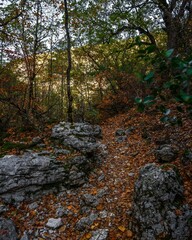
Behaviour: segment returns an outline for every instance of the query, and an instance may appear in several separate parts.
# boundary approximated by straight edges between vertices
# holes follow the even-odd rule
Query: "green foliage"
[[[148,52],[151,53],[155,53],[155,55],[151,56],[151,64],[153,68],[153,71],[149,71],[146,75],[139,75],[142,81],[146,83],[152,95],[149,95],[142,99],[138,97],[135,100],[139,111],[144,111],[148,107],[154,104],[159,98],[164,101],[168,98],[173,100],[178,104],[177,108],[178,112],[183,112],[183,109],[180,105],[186,106],[189,113],[192,114],[192,55],[187,58],[182,58],[179,56],[174,56],[174,49],[170,49],[166,51],[156,52],[155,48],[151,47],[151,48],[148,47],[142,51],[144,54]],[[183,124],[180,118],[176,116],[170,116],[171,110],[166,108],[164,105],[156,106],[162,112],[163,116],[160,121],[171,123],[169,124],[175,125],[175,124],[179,125]],[[157,78],[161,78],[163,83],[158,84]],[[143,59],[145,56],[143,54]]]
[[[94,124],[98,124],[100,120],[99,110],[98,110],[95,108],[91,108],[91,109],[86,111],[85,118],[85,120]]]
[[[1,148],[3,152],[4,151],[8,151],[13,149],[24,150],[22,149],[26,149],[30,146],[28,144],[20,143],[6,142],[5,141]]]

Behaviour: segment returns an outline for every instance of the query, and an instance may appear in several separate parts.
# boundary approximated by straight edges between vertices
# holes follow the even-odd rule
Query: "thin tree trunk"
[[[67,111],[68,115],[67,117],[69,122],[73,122],[73,110],[72,106],[73,102],[73,99],[71,91],[71,65],[72,67],[71,60],[71,41],[69,29],[69,20],[68,11],[67,0],[64,0],[65,10],[65,27],[67,39],[67,51],[68,65],[66,73],[67,81],[67,86],[68,104],[68,109]]]

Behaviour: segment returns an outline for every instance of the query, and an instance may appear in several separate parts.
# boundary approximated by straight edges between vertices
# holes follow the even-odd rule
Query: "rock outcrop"
[[[57,161],[54,157],[37,155],[37,153],[33,153],[29,152],[31,153],[26,153],[22,156],[8,155],[0,159],[0,197],[8,201],[14,200],[15,201],[23,201],[23,200],[51,192],[56,192],[63,189],[61,187],[69,187],[80,186],[86,182],[88,172],[92,165],[91,160],[86,158],[87,157],[80,156],[70,159],[65,162]]]
[[[71,123],[61,123],[53,128],[52,137],[61,140],[66,148],[70,148],[70,152],[61,148],[59,154],[69,154],[74,151],[78,151],[79,152],[78,156],[73,157],[69,155],[66,160],[60,161],[56,160],[56,156],[58,155],[58,151],[52,154],[46,151],[46,155],[42,152],[36,153],[30,151],[21,156],[9,155],[0,158],[0,197],[9,202],[10,200],[21,201],[35,197],[47,193],[61,191],[63,187],[69,188],[79,186],[86,182],[89,172],[95,167],[95,163],[103,157],[104,145],[97,142],[97,138],[101,138],[101,128],[98,126],[93,126],[89,124],[79,123],[69,124]]]
[[[192,212],[187,205],[182,206],[183,190],[182,182],[180,177],[177,172],[173,169],[163,169],[163,167],[159,167],[154,164],[148,164],[141,169],[139,177],[135,184],[134,197],[133,211],[133,215],[136,220],[138,228],[137,231],[138,235],[138,239],[143,240],[169,239],[184,240],[189,240],[191,235],[191,226],[189,225],[189,221],[192,216]]]
[[[100,146],[100,143],[97,143],[97,140],[102,138],[102,134],[101,129],[98,125],[93,125],[86,123],[74,123],[62,122],[57,125],[54,126],[52,130],[52,138],[55,139],[59,140],[63,145],[69,149],[76,150],[84,154],[89,155],[95,155],[97,151]]]

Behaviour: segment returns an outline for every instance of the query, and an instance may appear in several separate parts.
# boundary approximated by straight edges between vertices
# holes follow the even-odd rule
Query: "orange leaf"
[[[118,229],[122,232],[123,232],[127,229],[123,226],[118,226]]]
[[[96,209],[100,211],[103,210],[103,206],[104,205],[100,204],[95,208],[98,208]]]
[[[132,238],[133,236],[133,234],[131,230],[127,230],[127,236],[128,238]]]

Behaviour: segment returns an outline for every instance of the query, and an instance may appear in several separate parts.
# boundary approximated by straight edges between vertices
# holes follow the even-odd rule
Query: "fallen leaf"
[[[126,228],[123,226],[118,226],[118,228],[121,232],[125,232]]]
[[[133,236],[133,232],[131,230],[127,230],[127,233],[126,234],[128,238],[132,238]]]

